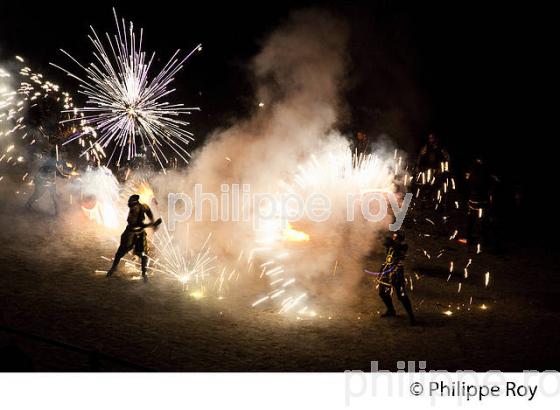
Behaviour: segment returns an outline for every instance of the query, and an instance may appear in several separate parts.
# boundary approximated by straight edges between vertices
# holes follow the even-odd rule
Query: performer
[[[449,161],[449,155],[447,151],[439,145],[438,139],[434,133],[429,133],[426,144],[422,147],[419,153],[416,166],[418,171],[436,170],[440,169],[440,164],[443,162]]]
[[[26,203],[26,209],[32,209],[33,204],[47,192],[48,192],[53,203],[54,211],[54,216],[58,216],[59,211],[56,186],[56,177],[58,176],[69,179],[70,175],[63,171],[63,167],[60,162],[50,155],[39,169],[33,180],[34,184],[34,191]]]
[[[417,157],[416,166],[415,177],[412,187],[414,190],[418,189],[418,203],[421,208],[426,206],[429,207],[436,201],[436,209],[446,209],[447,205],[447,195],[444,195],[440,206],[438,198],[438,191],[442,191],[441,187],[449,175],[448,168],[450,158],[448,153],[444,148],[440,146],[438,139],[434,133],[428,135],[426,144],[421,149]]]
[[[467,185],[468,197],[467,226],[467,242],[470,248],[474,244],[475,232],[478,228],[477,236],[479,241],[486,243],[490,242],[491,233],[495,229],[491,229],[490,222],[495,217],[494,206],[494,193],[498,185],[499,179],[494,175],[492,175],[484,160],[480,156],[475,159],[465,177]]]
[[[392,301],[392,292],[394,291],[408,314],[411,325],[415,325],[415,319],[412,308],[411,302],[406,293],[406,281],[404,275],[404,269],[402,262],[405,258],[408,246],[404,241],[404,234],[400,231],[393,233],[392,238],[387,238],[385,243],[386,251],[386,258],[384,263],[381,268],[378,279],[379,285],[379,295],[387,307],[387,311],[380,316],[385,317],[392,317],[397,315]]]
[[[356,134],[354,147],[357,153],[366,155],[368,153],[369,143],[367,134],[363,132],[358,131]]]
[[[141,269],[144,282],[148,280],[147,276],[148,256],[147,235],[144,229],[150,226],[156,228],[161,222],[161,218],[154,222],[153,213],[148,205],[140,203],[140,196],[135,194],[130,196],[128,201],[129,211],[127,222],[127,226],[121,236],[120,245],[115,255],[113,263],[110,269],[107,273],[107,277],[111,277],[123,256],[130,251],[133,250],[134,255],[138,256],[141,260]],[[150,223],[144,223],[146,216],[150,221]]]

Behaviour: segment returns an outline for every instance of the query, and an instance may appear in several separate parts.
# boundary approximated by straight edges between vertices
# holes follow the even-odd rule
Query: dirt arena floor
[[[464,246],[445,238],[436,239],[420,234],[427,225],[419,221],[407,230],[410,253],[406,269],[417,277],[411,296],[418,318],[418,326],[410,327],[401,306],[396,302],[399,317],[385,320],[377,315],[384,308],[367,278],[357,290],[359,302],[340,310],[335,306],[318,306],[318,317],[299,320],[262,309],[251,309],[251,300],[240,292],[224,300],[192,299],[176,282],[164,277],[152,277],[148,284],[132,279],[133,273],[122,271],[109,281],[101,271],[109,264],[100,256],[112,256],[116,245],[85,218],[74,218],[71,223],[61,222],[69,210],[68,204],[60,217],[54,218],[47,212],[48,204],[45,197],[41,210],[34,212],[24,210],[25,193],[16,194],[3,180],[0,201],[0,346],[3,360],[20,360],[30,369],[38,371],[119,371],[144,370],[171,371],[320,371],[369,370],[371,361],[378,361],[381,369],[396,370],[397,361],[426,361],[428,369],[457,369],[518,371],[529,369],[560,369],[559,333],[560,305],[560,284],[558,258],[544,250],[511,245],[498,255],[468,253]],[[448,279],[449,259],[455,260],[459,271],[469,258],[476,258],[477,267],[458,293],[458,279]],[[489,287],[484,286],[484,271],[492,272]],[[382,255],[373,255],[367,263],[378,265]],[[441,249],[445,251],[441,258],[436,256]]]

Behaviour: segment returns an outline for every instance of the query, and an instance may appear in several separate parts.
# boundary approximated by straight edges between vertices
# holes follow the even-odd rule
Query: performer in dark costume
[[[379,295],[387,307],[387,311],[380,316],[385,317],[392,317],[397,315],[392,300],[392,292],[395,292],[397,297],[407,312],[411,324],[415,325],[415,319],[412,308],[411,302],[406,293],[406,280],[404,276],[404,269],[402,262],[405,258],[408,246],[404,241],[404,234],[400,231],[395,233],[385,241],[386,253],[386,258],[381,268],[379,275]]]
[[[468,198],[467,229],[467,242],[470,248],[474,245],[475,239],[495,249],[498,247],[498,236],[495,234],[498,229],[496,222],[497,216],[497,211],[496,202],[499,202],[501,198],[495,199],[500,187],[500,182],[499,178],[491,173],[489,168],[482,158],[478,157],[474,161],[465,177],[466,178]]]
[[[411,188],[417,192],[418,204],[420,208],[431,207],[435,204],[435,209],[446,209],[447,205],[447,195],[443,195],[443,199],[439,197],[444,190],[442,186],[449,176],[449,162],[450,158],[448,153],[444,148],[440,146],[437,137],[432,132],[428,137],[426,144],[420,150],[416,163],[415,177]]]
[[[56,186],[56,177],[59,176],[64,178],[68,178],[71,176],[65,172],[59,162],[54,157],[49,157],[42,165],[39,169],[33,180],[34,185],[34,189],[33,193],[28,200],[25,208],[32,209],[33,204],[43,196],[47,192],[48,192],[53,204],[54,210],[54,215],[58,216],[59,211]]]
[[[155,221],[153,214],[149,206],[139,202],[139,195],[131,195],[128,201],[129,211],[127,222],[127,226],[121,236],[120,245],[115,255],[113,263],[110,269],[107,273],[107,277],[112,276],[123,256],[130,251],[133,250],[134,255],[138,256],[141,260],[141,264],[142,276],[145,283],[148,279],[147,274],[148,258],[147,254],[148,250],[146,228],[151,226],[156,227],[161,223],[161,218]],[[146,217],[151,221],[147,225],[144,221]]]
[[[426,144],[422,147],[419,153],[417,160],[417,170],[419,171],[436,170],[440,169],[441,162],[449,161],[449,155],[447,151],[440,146],[437,137],[432,132],[428,137]]]

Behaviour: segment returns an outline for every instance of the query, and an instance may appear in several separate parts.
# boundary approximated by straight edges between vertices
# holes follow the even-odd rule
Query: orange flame
[[[305,232],[294,229],[292,225],[288,223],[286,228],[284,229],[283,234],[283,239],[287,241],[297,242],[308,241],[310,240],[310,236],[306,233]]]

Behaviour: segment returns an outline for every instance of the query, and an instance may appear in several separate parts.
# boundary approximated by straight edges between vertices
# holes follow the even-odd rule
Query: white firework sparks
[[[82,125],[97,129],[97,141],[84,151],[84,154],[95,147],[104,151],[109,145],[113,146],[107,161],[108,165],[115,159],[118,166],[125,155],[127,162],[139,154],[151,154],[162,168],[169,162],[165,150],[170,150],[187,163],[189,155],[186,147],[193,137],[185,128],[189,123],[183,120],[182,116],[200,108],[186,107],[182,104],[171,104],[165,100],[175,89],[168,88],[187,59],[197,50],[201,50],[201,44],[198,45],[189,53],[181,57],[181,51],[177,50],[161,70],[150,79],[151,70],[155,57],[155,52],[148,56],[142,49],[143,29],[137,37],[132,21],[127,24],[123,18],[120,23],[116,13],[113,9],[117,32],[116,36],[105,35],[108,47],[103,43],[92,26],[89,38],[94,47],[95,62],[85,66],[80,63],[66,51],[60,50],[81,68],[85,74],[82,78],[59,66],[52,64],[80,82],[80,92],[87,97],[86,106],[77,109],[81,116]],[[83,134],[78,134],[66,142],[81,138]]]
[[[63,139],[68,132],[75,132],[75,129],[64,130],[61,128],[54,130],[50,121],[52,116],[58,117],[63,110],[72,111],[73,105],[72,97],[69,93],[62,91],[58,85],[48,80],[43,74],[33,71],[21,56],[15,56],[15,61],[11,61],[12,72],[0,68],[0,164],[12,166],[21,164],[25,165],[34,150],[31,146],[37,145],[36,151],[48,148],[57,141]],[[29,121],[35,116],[39,116],[39,120]],[[66,118],[72,118],[72,114],[66,114]],[[55,117],[55,124],[59,121]],[[46,110],[45,105],[49,106]],[[30,111],[34,110],[35,114]]]
[[[157,257],[150,259],[150,271],[165,274],[179,280],[185,290],[189,290],[195,298],[201,297],[205,295],[207,286],[210,284],[209,280],[210,274],[215,271],[217,257],[211,253],[209,244],[211,233],[197,251],[190,247],[188,243],[185,248],[186,252],[184,252],[171,235],[164,222],[159,231],[155,232],[151,242],[157,253]]]
[[[358,195],[372,191],[377,192],[394,192],[396,180],[401,171],[400,160],[396,154],[394,159],[382,153],[366,155],[353,153],[346,142],[337,141],[312,155],[296,169],[288,180],[279,182],[279,191],[285,193],[296,193],[304,198],[312,194],[320,193],[326,195],[330,200],[335,213],[345,206],[348,194]],[[300,317],[313,317],[317,313],[308,305],[313,302],[311,295],[306,288],[305,277],[297,268],[293,258],[302,258],[317,251],[314,243],[320,240],[321,233],[304,219],[298,222],[303,223],[301,227],[291,225],[288,221],[295,210],[287,206],[284,215],[279,212],[274,218],[259,222],[260,229],[255,231],[255,243],[263,248],[256,248],[258,260],[263,260],[260,277],[268,281],[269,286],[268,293],[263,293],[252,303],[252,307],[273,304],[279,313],[292,313]],[[339,262],[337,258],[327,273],[323,280],[328,280],[335,276]],[[276,204],[272,209],[282,209],[282,205]]]

